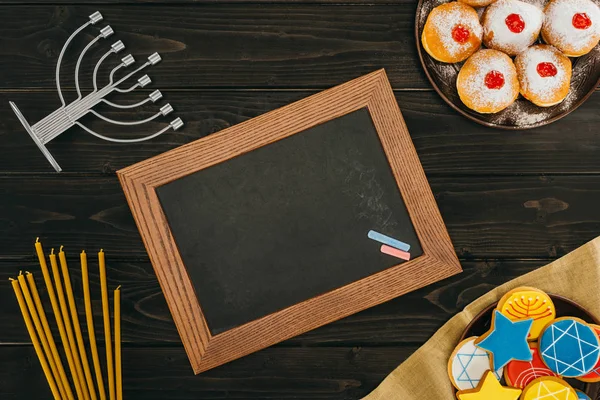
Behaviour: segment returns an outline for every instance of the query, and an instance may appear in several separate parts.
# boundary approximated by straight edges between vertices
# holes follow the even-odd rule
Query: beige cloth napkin
[[[557,260],[545,266],[506,283],[498,287],[471,303],[445,324],[421,347],[403,363],[399,366],[370,394],[362,400],[441,400],[454,398],[454,391],[447,374],[447,362],[464,330],[473,317],[487,306],[499,300],[505,292],[519,286],[533,286],[550,293],[561,295],[578,303],[592,314],[600,317],[600,236],[590,242]]]

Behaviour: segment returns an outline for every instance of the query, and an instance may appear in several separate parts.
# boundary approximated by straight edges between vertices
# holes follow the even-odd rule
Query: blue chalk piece
[[[368,231],[368,237],[371,239],[387,245],[406,252],[410,251],[410,245],[390,237],[377,232],[372,230]]]

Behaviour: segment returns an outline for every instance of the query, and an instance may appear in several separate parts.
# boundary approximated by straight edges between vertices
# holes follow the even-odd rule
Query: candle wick
[[[120,284],[115,290],[117,291],[120,290],[121,286]]]
[[[20,271],[19,272],[19,276],[23,275],[22,274],[22,270]]]
[[[28,271],[26,271],[26,273],[27,275],[32,274]]]
[[[62,252],[63,252],[63,250],[64,246],[62,244],[59,251]]]
[[[39,241],[39,237],[36,237],[36,243],[40,242]]]
[[[10,277],[9,278],[8,277],[9,281],[13,281],[16,280]]]
[[[51,255],[54,255],[54,248],[52,248],[51,251]]]
[[[85,250],[82,250],[81,254],[85,254]]]

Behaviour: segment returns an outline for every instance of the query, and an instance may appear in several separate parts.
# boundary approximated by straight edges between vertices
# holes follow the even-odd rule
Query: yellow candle
[[[116,382],[116,396],[117,400],[122,400],[123,398],[122,380],[121,343],[121,308],[120,304],[121,300],[120,289],[120,285],[114,292],[114,329],[115,351],[115,360]]]
[[[63,274],[65,289],[69,306],[73,327],[77,341],[77,346],[79,350],[79,354],[85,376],[85,382],[87,385],[87,390],[85,390],[85,386],[81,387],[86,399],[97,400],[95,392],[93,379],[87,357],[85,345],[82,334],[74,296],[67,265],[65,254],[61,247],[61,252],[59,252],[59,257]]]
[[[75,387],[78,399],[89,399],[87,392],[84,373],[82,367],[69,315],[69,311],[66,300],[61,281],[59,268],[56,262],[56,256],[51,255],[50,258],[54,280],[60,306],[60,313],[56,314],[59,330],[71,372]],[[61,246],[59,256],[61,259],[65,256]]]
[[[39,242],[39,238],[36,238],[35,247],[39,263],[41,268],[42,274],[50,300],[53,313],[54,313],[57,324],[60,326],[62,321],[59,307],[54,290],[54,287],[50,276],[42,246],[41,242]]]
[[[11,279],[11,283],[15,292],[24,321],[29,334],[36,353],[39,360],[53,396],[55,400],[61,400],[60,394],[52,376],[49,366],[44,356],[43,351],[34,330],[34,328],[29,315],[19,284],[17,280]]]
[[[53,344],[52,334],[49,328],[43,327],[38,315],[34,301],[30,293],[25,276],[21,274],[18,277],[18,281],[32,320],[41,344],[60,394],[62,398],[66,398],[66,391],[64,387],[64,381],[66,381],[66,377],[62,369],[62,376],[59,370],[58,365],[62,366],[60,357],[55,358],[48,340],[52,340]],[[56,350],[55,345],[53,350]]]
[[[99,394],[101,400],[106,400],[106,396],[98,352],[94,326],[91,297],[90,295],[89,278],[87,261],[87,257],[85,251],[81,251],[80,258],[82,273],[82,281],[87,325],[90,345]]]
[[[65,332],[65,328],[60,313],[56,319],[62,344],[65,351],[68,364],[75,387],[78,398],[82,398],[80,393],[78,377],[73,363],[71,351],[68,339]],[[49,326],[37,288],[33,274],[28,273],[26,276],[29,286],[32,295],[41,320],[45,330],[50,331]],[[69,399],[73,399],[73,394],[65,376],[65,386],[67,390],[67,396]],[[62,287],[59,280],[56,288],[59,295],[59,300],[62,292]],[[54,275],[56,281],[56,274],[55,276]]]
[[[101,250],[98,254],[102,302],[106,351],[107,368],[108,376],[109,398],[111,400],[115,400],[115,382],[113,358],[111,338],[110,317],[110,310],[108,293],[106,272],[105,257],[103,250]]]

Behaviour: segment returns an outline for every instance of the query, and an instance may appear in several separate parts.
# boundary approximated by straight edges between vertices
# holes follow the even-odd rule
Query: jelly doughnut
[[[421,39],[423,47],[431,57],[439,61],[447,63],[453,63],[463,61],[479,49],[483,32],[477,12],[471,7],[465,4],[458,2],[451,2],[440,5],[434,8],[428,16],[427,20],[424,27]]]
[[[511,56],[516,55],[525,50],[537,40],[542,26],[544,15],[542,11],[536,6],[517,0],[499,0],[488,7],[485,11],[482,18],[482,23],[484,31],[483,40],[484,44],[489,48],[499,50]]]
[[[485,7],[495,2],[497,0],[457,0],[459,1],[473,7]]]
[[[493,113],[503,110],[515,101],[519,93],[519,86],[516,69],[510,57],[500,51],[488,49],[479,51],[469,58],[462,67],[457,78],[457,88],[460,99],[469,108],[480,113]]]
[[[600,8],[592,0],[551,0],[547,5],[544,12],[545,16],[545,20],[542,29],[542,36],[545,42],[554,46],[564,53],[568,57],[577,57],[588,53],[597,45],[600,40]]]
[[[522,95],[536,105],[543,107],[551,106],[559,103],[563,101],[569,93],[572,68],[570,59],[555,48],[549,45],[537,45],[531,47],[516,57],[515,61],[520,87],[520,91]]]

